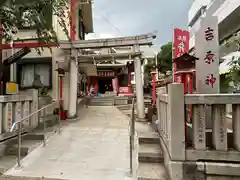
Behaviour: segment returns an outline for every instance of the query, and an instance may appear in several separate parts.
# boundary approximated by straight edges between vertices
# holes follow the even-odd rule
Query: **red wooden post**
[[[193,92],[193,74],[190,74],[189,79],[189,93],[192,94]],[[189,111],[190,115],[189,114],[190,117],[190,121],[192,121],[192,116],[193,110],[192,109],[192,105],[189,105],[189,107],[190,113]]]
[[[132,93],[131,80],[131,75],[130,68],[128,68],[128,93]]]
[[[188,82],[189,84],[189,78],[188,80],[189,74],[184,74],[184,93],[188,93],[188,89],[189,85]]]
[[[91,78],[92,77],[88,76],[87,85],[87,90],[89,93],[91,86]]]
[[[65,73],[64,69],[60,68],[59,68],[55,71],[58,71],[59,87],[59,113],[61,120],[65,120],[66,118],[66,114],[64,110],[63,109],[63,78],[65,74]]]
[[[63,76],[60,76],[59,79],[59,102],[61,106],[63,103],[62,96],[63,98]]]
[[[152,102],[153,100],[152,105],[155,106],[156,104],[156,73],[157,75],[156,69],[154,69],[151,74],[152,74]]]
[[[94,89],[96,96],[98,93],[98,87],[97,76],[95,76],[94,79]]]

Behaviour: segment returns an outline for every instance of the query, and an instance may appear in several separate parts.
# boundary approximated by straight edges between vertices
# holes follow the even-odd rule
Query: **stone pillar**
[[[70,63],[69,80],[69,103],[68,114],[68,118],[76,118],[77,116],[77,91],[78,73],[78,67],[77,54],[78,56],[76,49],[74,52],[73,50],[72,57],[74,57],[70,59]]]
[[[152,70],[151,74],[152,76],[152,104],[155,108],[156,104],[156,83],[157,69],[153,69],[155,70]]]
[[[34,89],[30,89],[32,90],[28,90],[32,93],[32,97],[33,99],[31,103],[31,113],[32,113],[38,110],[39,108],[39,103],[38,90]],[[36,128],[39,124],[40,117],[39,116],[40,113],[36,113],[36,114],[32,116],[30,120],[30,124],[31,128]]]
[[[132,93],[131,80],[131,72],[129,66],[128,68],[128,93]]]
[[[169,125],[169,146],[169,153],[172,161],[184,161],[185,159],[185,127],[184,106],[184,85],[181,83],[174,83],[168,85],[168,110],[169,116],[168,114],[169,120],[168,119]]]
[[[143,88],[141,68],[141,61],[140,57],[135,57],[134,66],[135,75],[136,89],[136,100],[137,108],[137,117],[141,119],[143,119],[145,118],[145,114],[144,99]],[[134,47],[136,52],[139,51],[139,46],[136,46]]]

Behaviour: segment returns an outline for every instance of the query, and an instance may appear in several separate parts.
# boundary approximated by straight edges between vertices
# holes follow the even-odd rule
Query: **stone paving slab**
[[[99,180],[103,179],[108,180],[116,180],[133,179],[129,177],[129,135],[128,118],[114,107],[89,107],[88,112],[78,121],[70,123],[69,125],[63,128],[61,134],[55,134],[49,139],[48,139],[46,147],[41,146],[35,150],[25,158],[22,161],[22,167],[20,168],[14,167],[4,174],[6,175],[21,176],[38,177],[57,178],[73,180]]]

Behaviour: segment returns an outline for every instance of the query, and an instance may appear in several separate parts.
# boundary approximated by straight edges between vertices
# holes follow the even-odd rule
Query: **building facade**
[[[36,39],[36,30],[33,25],[26,24],[19,28],[19,32],[14,38],[14,44],[18,44],[19,46],[24,44],[28,47],[32,48],[32,51],[22,59],[18,61],[10,71],[10,77],[7,78],[6,81],[13,81],[19,85],[19,90],[22,91],[33,88],[33,83],[35,74],[38,74],[44,87],[48,89],[48,93],[53,99],[57,99],[58,93],[59,82],[58,78],[58,74],[55,70],[59,67],[58,61],[65,61],[65,56],[61,50],[57,46],[57,44],[46,44],[50,47],[38,48],[42,51],[39,55],[34,48],[38,43]],[[75,18],[72,18],[74,22],[68,23],[70,22],[69,17],[66,17],[65,22],[68,25],[69,35],[68,35],[63,31],[58,22],[60,20],[53,13],[52,7],[47,8],[48,10],[44,17],[47,17],[48,24],[53,27],[56,33],[59,40],[68,40],[68,36],[75,36],[74,39],[77,40],[85,40],[85,34],[93,32],[92,7],[91,1],[88,2],[80,0],[71,0],[69,5],[70,17],[74,14],[76,15]],[[68,110],[68,100],[69,80],[69,71],[67,70],[63,79],[63,103],[64,109]],[[3,50],[2,57],[3,60],[10,56],[15,52],[19,50],[18,48],[12,48],[14,49]],[[24,7],[26,8],[26,14],[27,12],[27,6],[31,6],[31,3],[24,3]],[[72,33],[72,28],[75,28],[75,33]],[[66,65],[66,69],[69,69],[68,65]],[[35,1],[29,1],[33,3]],[[76,3],[73,5],[74,1]]]
[[[126,58],[117,59],[113,59],[105,61],[100,61],[96,63],[97,73],[95,76],[88,76],[88,91],[93,88],[96,94],[105,96],[110,94],[111,95],[117,95],[121,96],[126,95],[132,95],[133,91],[133,86],[134,82],[132,80],[134,72],[134,63],[132,59],[130,58],[132,57],[128,58],[124,57]],[[111,55],[131,52],[131,48],[129,47],[119,47],[117,48],[103,49],[99,52],[98,53],[102,55],[104,55],[111,54]]]
[[[218,18],[219,34],[220,52],[220,56],[221,58],[235,51],[236,51],[236,44],[232,44],[228,47],[226,47],[224,43],[236,33],[240,31],[239,14],[240,16],[240,1],[238,0],[195,0],[192,5],[189,11],[188,16],[188,25],[190,32],[190,49],[194,49],[195,43],[195,34],[198,30],[200,28],[200,24],[203,17],[212,16],[217,16]]]

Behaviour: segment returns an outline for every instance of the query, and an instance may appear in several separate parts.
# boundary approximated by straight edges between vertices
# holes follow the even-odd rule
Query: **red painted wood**
[[[47,43],[47,44],[36,42],[23,42],[19,43],[15,43],[13,44],[13,48],[20,48],[18,49],[26,47],[32,48],[47,47],[56,47],[59,45],[56,43]],[[12,49],[11,44],[0,44],[0,49]]]
[[[152,74],[152,99],[153,103],[152,101],[153,104],[151,105],[155,106],[156,104],[156,74],[154,71]]]

